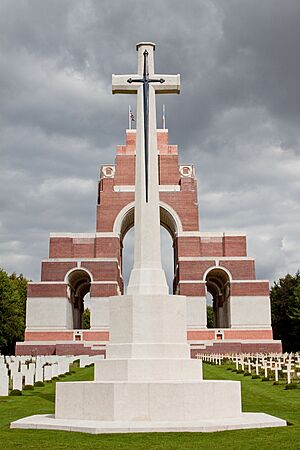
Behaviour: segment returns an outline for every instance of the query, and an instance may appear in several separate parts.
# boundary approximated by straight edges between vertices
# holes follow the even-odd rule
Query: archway
[[[67,276],[68,290],[68,296],[71,306],[72,315],[71,319],[72,329],[82,329],[83,327],[84,301],[89,297],[87,295],[90,291],[91,281],[91,277],[87,270],[80,268],[72,270]]]
[[[169,287],[169,291],[173,293],[173,283],[176,264],[176,254],[175,241],[178,231],[176,220],[171,213],[162,204],[160,207],[160,215],[161,233],[160,231],[161,243],[162,265],[165,271],[167,280]],[[134,225],[134,208],[132,205],[123,215],[119,228],[120,240],[122,272],[124,284],[124,289],[126,289],[131,269],[133,265]]]
[[[226,328],[230,327],[230,312],[229,308],[230,286],[230,279],[228,273],[220,267],[218,267],[210,270],[205,277],[207,293],[207,304],[212,303],[213,319],[213,328]],[[208,312],[209,314],[209,308],[207,308]]]

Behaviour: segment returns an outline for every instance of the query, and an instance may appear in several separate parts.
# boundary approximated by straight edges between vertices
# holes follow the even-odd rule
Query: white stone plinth
[[[56,384],[56,396],[55,419],[72,419],[134,422],[139,421],[165,421],[169,422],[176,421],[191,421],[227,418],[239,418],[241,414],[241,402],[240,383],[235,381],[216,381],[177,381],[113,382],[65,382]]]
[[[24,418],[11,423],[11,428],[28,429],[37,429],[60,430],[78,432],[82,432],[91,434],[147,432],[210,432],[241,429],[277,427],[282,426],[286,426],[286,422],[273,416],[262,413],[243,413],[238,418],[214,419],[209,420],[162,422],[150,422],[142,421],[128,422],[124,421],[120,422],[114,421],[111,422],[69,419],[57,419],[52,415],[36,415]]]
[[[186,338],[186,297],[182,296],[168,295],[127,295],[123,296],[110,297],[110,340],[107,349],[107,359],[124,358],[189,358],[189,348]]]
[[[56,383],[56,399],[55,416],[34,416],[11,423],[12,428],[39,428],[69,430],[93,433],[164,431],[217,431],[231,429],[278,426],[286,426],[286,421],[263,414],[249,414],[241,412],[241,398],[240,383],[236,381],[202,381],[202,360],[191,360],[186,339],[186,298],[182,296],[155,295],[151,294],[118,296],[110,298],[110,340],[107,346],[107,359],[95,361],[95,382],[72,382]]]
[[[196,381],[202,380],[202,361],[195,359],[113,359],[111,360],[100,360],[95,362],[94,377],[95,381],[175,381],[191,380]]]

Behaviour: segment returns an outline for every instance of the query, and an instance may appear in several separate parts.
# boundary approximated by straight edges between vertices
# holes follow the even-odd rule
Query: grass
[[[239,450],[286,449],[296,450],[300,448],[300,389],[294,390],[285,390],[285,385],[281,384],[274,386],[272,381],[262,383],[260,379],[253,379],[227,370],[228,366],[215,366],[204,364],[204,377],[208,379],[239,380],[242,384],[243,411],[264,412],[286,419],[291,425],[287,427],[279,428],[230,431],[214,433],[154,433],[103,435],[92,435],[59,431],[35,430],[9,430],[10,422],[29,415],[50,413],[54,413],[55,389],[55,382],[46,383],[44,387],[35,387],[33,391],[23,391],[22,397],[0,397],[0,438],[1,448],[6,450],[15,449],[41,449],[45,450],[68,449],[99,449],[103,450],[122,449],[139,450],[143,449],[168,450],[178,449],[182,450],[205,449]],[[93,367],[82,369],[75,368],[75,373],[66,376],[63,381],[93,380]]]

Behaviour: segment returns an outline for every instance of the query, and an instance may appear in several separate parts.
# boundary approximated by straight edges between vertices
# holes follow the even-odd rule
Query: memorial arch
[[[70,305],[70,318],[71,328],[76,329],[82,329],[83,327],[84,298],[90,291],[92,279],[92,275],[87,269],[79,268],[72,269],[66,274],[65,281],[67,284],[67,295]]]
[[[180,219],[174,209],[165,203],[160,201],[160,224],[167,232],[171,239],[172,251],[172,270],[169,262],[169,268],[172,273],[172,282],[170,282],[170,290],[173,291],[173,284],[175,275],[175,271],[177,263],[177,251],[176,238],[182,229],[182,225]],[[134,226],[134,203],[131,203],[124,208],[119,214],[115,221],[114,230],[120,236],[120,251],[121,269],[123,269],[124,251],[124,240],[127,234]],[[169,249],[167,254],[170,254]]]
[[[178,215],[174,209],[165,202],[160,202],[160,222],[163,227],[169,232],[174,241],[179,233],[181,233],[182,229],[182,224],[180,219]],[[117,216],[114,222],[113,228],[113,232],[119,235],[121,241],[122,241],[127,232],[134,226],[134,202],[131,202],[122,209]]]
[[[206,292],[212,296],[213,318],[213,322],[214,328],[226,328],[230,327],[231,323],[230,316],[230,284],[231,276],[229,272],[225,269],[220,267],[213,267],[207,271],[204,278],[206,283]]]

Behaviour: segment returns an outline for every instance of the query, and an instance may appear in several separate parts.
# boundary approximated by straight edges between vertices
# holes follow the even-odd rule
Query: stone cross
[[[248,367],[248,373],[251,373],[251,368],[252,364],[250,359],[248,359],[246,363],[246,364]]]
[[[287,365],[287,366],[286,370],[282,370],[283,373],[287,373],[287,384],[290,384],[291,382],[291,374],[294,373],[294,370],[291,369],[291,365]]]
[[[240,369],[239,368],[239,361],[238,357],[236,357],[235,362],[236,370]]]
[[[278,382],[278,374],[280,370],[281,370],[278,362],[275,362],[274,366],[270,368],[272,369],[271,370],[275,372],[275,381]]]
[[[264,360],[262,364],[262,368],[264,369],[264,377],[267,378],[268,378],[268,369],[270,368],[270,364],[269,366],[268,361]]]
[[[259,360],[257,357],[254,365],[255,369],[255,372],[258,377],[259,373],[259,368],[261,365],[259,364]]]
[[[245,365],[244,356],[242,355],[240,362],[242,371],[246,370],[245,369]]]
[[[165,275],[161,265],[160,234],[159,190],[158,167],[158,159],[156,125],[156,94],[171,93],[180,93],[180,75],[156,75],[154,69],[154,54],[155,44],[148,42],[137,43],[138,59],[138,74],[112,75],[112,94],[137,94],[136,143],[135,205],[134,265],[130,277],[127,294],[168,294],[168,288]]]
[[[135,79],[130,78],[126,81],[130,84],[133,83],[141,83],[143,86],[143,114],[144,136],[144,144],[145,182],[145,192],[146,202],[148,202],[148,145],[149,123],[149,87],[150,83],[162,83],[166,82],[164,78],[156,79],[152,79],[149,77],[148,56],[149,54],[146,48],[143,53],[144,62],[143,65],[143,78],[139,78]]]

